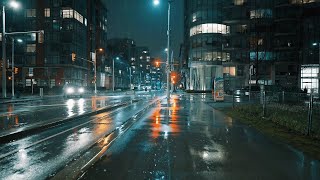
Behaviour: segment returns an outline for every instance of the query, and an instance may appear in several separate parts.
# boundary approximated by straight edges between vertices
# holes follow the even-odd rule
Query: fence
[[[320,138],[320,102],[318,94],[297,93],[285,92],[271,92],[266,91],[262,92],[251,92],[250,95],[232,95],[232,103],[234,108],[240,108],[244,112],[255,114],[270,120],[280,125],[300,133]]]

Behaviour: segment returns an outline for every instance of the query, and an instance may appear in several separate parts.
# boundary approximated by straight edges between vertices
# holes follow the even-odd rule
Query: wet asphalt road
[[[150,111],[144,118],[139,121],[127,132],[111,146],[103,157],[83,175],[82,179],[199,179],[265,179],[316,180],[320,180],[320,162],[287,145],[268,138],[258,132],[254,129],[240,123],[236,120],[226,116],[219,111],[213,109],[214,103],[209,106],[207,102],[211,99],[210,95],[182,95],[172,97],[169,106],[166,100]]]
[[[141,100],[138,102],[125,107],[119,108],[110,112],[103,113],[90,117],[80,118],[62,125],[55,127],[34,135],[15,141],[5,144],[0,144],[0,179],[12,180],[21,179],[44,179],[53,175],[62,168],[69,162],[77,158],[82,154],[86,152],[87,149],[99,139],[112,131],[135,114],[135,113],[143,108],[145,104],[155,97],[148,95],[140,95]],[[121,97],[114,97],[118,101]]]
[[[57,99],[43,100],[39,100],[27,102],[14,103],[4,104],[0,104],[0,134],[4,131],[17,129],[22,128],[37,123],[41,123],[48,120],[53,119],[60,119],[77,116],[83,114],[87,112],[94,111],[100,108],[122,101],[128,101],[141,96],[148,95],[148,93],[141,92],[134,95],[106,96],[101,96],[95,97],[95,96],[84,98],[66,98],[58,97]]]

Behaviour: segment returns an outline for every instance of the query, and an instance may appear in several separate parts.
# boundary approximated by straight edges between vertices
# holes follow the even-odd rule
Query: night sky
[[[156,7],[153,4],[153,0],[105,0],[109,12],[108,15],[108,33],[109,38],[122,38],[126,37],[134,39],[136,42],[137,46],[145,46],[150,48],[152,58],[153,57],[157,57],[166,58],[164,51],[167,44],[167,37],[166,33],[167,29],[167,20],[168,0],[160,0],[161,4]],[[180,45],[183,41],[183,0],[176,0],[172,3],[171,10],[172,14],[171,19],[171,27],[172,31],[171,36],[172,40],[171,46],[173,46],[174,53],[174,57],[178,57]]]

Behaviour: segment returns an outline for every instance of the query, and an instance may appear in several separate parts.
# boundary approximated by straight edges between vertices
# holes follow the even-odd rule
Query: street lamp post
[[[173,0],[168,0],[168,19],[167,36],[167,58],[166,65],[167,85],[167,89],[166,93],[168,101],[170,98],[170,22],[171,6],[171,2],[172,4]],[[160,1],[158,0],[154,0],[154,5],[159,5]]]
[[[11,84],[12,86],[12,98],[14,99],[15,96],[14,91],[14,38],[12,38],[12,66],[11,70],[12,80],[11,78],[12,82]]]
[[[16,39],[12,38],[12,67],[11,71],[13,72],[11,72],[12,78],[12,84],[11,82],[12,88],[12,99],[16,98],[15,97],[15,89],[14,87],[15,81],[14,72],[15,74],[14,69],[15,71],[14,67],[15,63],[14,59],[15,49],[15,40]],[[24,42],[20,39],[16,40],[19,42],[17,43],[21,43]]]
[[[318,94],[320,94],[320,42],[316,43],[313,43],[313,47],[314,46],[318,45],[318,56],[319,54],[318,61],[319,61],[318,64]]]
[[[6,30],[5,24],[6,26],[5,8],[5,4],[3,2],[2,9],[2,60],[3,64],[2,65],[2,97],[6,98],[7,97],[6,90],[6,56],[6,35],[5,28]],[[11,1],[9,5],[14,8],[17,9],[19,7],[19,3],[18,3],[15,1]]]
[[[5,20],[5,7],[3,4],[2,11],[2,21],[3,23],[2,28],[3,26],[2,31],[2,97],[6,98],[7,97],[6,94],[6,40],[5,23],[6,25]]]
[[[112,89],[114,92],[115,88],[115,72],[114,74],[115,70],[115,61],[113,57],[112,62],[113,62],[112,65],[113,66],[112,71]],[[116,60],[119,60],[119,57],[116,57]]]
[[[101,52],[104,50],[101,48],[97,49],[95,49],[95,58],[93,64],[94,62],[94,93],[96,96],[97,92],[97,51]]]

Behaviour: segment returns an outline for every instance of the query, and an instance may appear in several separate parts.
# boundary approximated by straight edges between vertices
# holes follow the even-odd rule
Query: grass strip
[[[267,118],[263,118],[261,114],[262,108],[258,106],[247,105],[243,105],[238,107],[221,109],[224,113],[243,123],[253,127],[269,137],[277,139],[296,148],[317,159],[320,160],[320,143],[319,136],[307,136],[299,131],[305,127],[301,127],[301,123],[288,123],[286,123],[291,121],[296,122],[298,121],[296,119],[303,117],[307,117],[303,114],[287,113],[283,113],[281,109],[275,109],[269,108],[268,111],[269,113]]]

